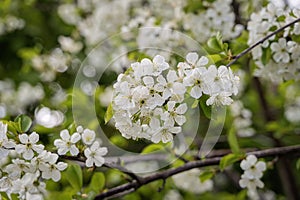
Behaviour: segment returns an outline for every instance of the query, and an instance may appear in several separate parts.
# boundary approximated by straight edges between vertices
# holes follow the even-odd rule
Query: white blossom
[[[89,145],[90,145],[94,142],[95,138],[96,135],[94,131],[89,129],[84,129],[83,134],[82,132],[81,138],[84,143],[84,144]]]
[[[203,193],[207,191],[211,191],[213,188],[213,181],[211,180],[210,179],[203,182],[202,183],[199,177],[202,172],[198,169],[193,169],[188,171],[187,171],[177,174],[173,176],[172,177],[173,180],[175,185],[179,188],[196,194],[199,194]]]
[[[105,160],[105,159],[102,157],[108,153],[106,152],[108,152],[106,147],[100,147],[100,145],[98,141],[95,141],[92,145],[84,150],[84,155],[85,155],[87,159],[86,160],[86,166],[88,167],[92,167],[94,165],[98,167],[100,167],[104,164]]]
[[[44,148],[44,145],[40,144],[36,144],[39,140],[39,136],[36,132],[32,132],[30,135],[24,134],[20,134],[19,137],[21,144],[17,144],[15,148],[16,152],[20,154],[24,157],[24,159],[28,160],[32,159],[34,155],[34,151],[38,153],[42,152]]]
[[[1,158],[6,157],[9,153],[10,150],[8,149],[15,147],[15,143],[12,141],[8,139],[7,134],[7,124],[5,124],[2,122],[0,122],[0,156]]]
[[[53,142],[57,149],[58,147],[58,154],[60,155],[64,155],[68,152],[70,152],[72,156],[74,156],[78,155],[79,151],[77,147],[76,148],[76,144],[81,138],[80,134],[76,132],[72,135],[70,137],[69,131],[65,129],[61,131],[60,134],[61,139],[57,139]]]
[[[42,163],[40,167],[40,169],[42,173],[42,178],[47,179],[51,179],[56,182],[60,180],[61,176],[61,171],[65,170],[67,168],[67,164],[63,162],[60,162],[56,163],[58,158],[58,155],[56,154],[52,154],[49,158],[47,163]]]

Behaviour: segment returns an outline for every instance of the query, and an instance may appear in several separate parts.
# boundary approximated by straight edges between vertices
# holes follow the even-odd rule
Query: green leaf
[[[300,170],[300,159],[298,159],[296,163],[296,166],[297,170]]]
[[[8,131],[9,131],[17,135],[18,132],[22,132],[20,130],[19,123],[11,121],[7,121],[6,123],[8,126]]]
[[[78,191],[80,191],[82,187],[83,182],[82,171],[80,166],[76,164],[71,164],[73,165],[69,165],[69,166],[65,172],[64,175],[65,173],[66,178],[69,182],[72,187]]]
[[[99,193],[102,189],[103,191],[103,189],[105,185],[105,177],[103,173],[101,172],[95,172],[87,188],[86,187],[86,192],[88,193],[92,191],[97,192],[95,193]]]
[[[269,48],[263,48],[262,61],[262,62],[265,66],[270,60],[272,55],[271,49]]]
[[[209,119],[211,119],[211,106],[207,106],[206,104],[206,100],[209,98],[204,98],[200,100],[200,106],[205,116]]]
[[[219,166],[222,172],[227,166],[231,165],[236,162],[242,159],[245,156],[242,154],[229,154],[225,156],[221,159]]]
[[[109,122],[113,115],[113,108],[112,103],[110,103],[105,114],[104,119],[106,125],[108,122]]]
[[[1,196],[3,200],[9,200],[9,198],[7,194],[8,193],[2,192],[0,192],[0,196]]]
[[[232,127],[229,131],[228,136],[227,136],[230,147],[230,148],[234,154],[238,154],[240,151],[239,145],[238,142],[235,131],[234,127],[233,129]]]
[[[207,57],[215,63],[218,62],[222,60],[222,58],[220,54],[211,54],[213,55],[210,55]]]
[[[196,99],[196,101],[195,99],[191,107],[193,109],[197,107],[199,103],[199,100]]]
[[[31,118],[26,115],[22,114],[23,115],[19,115],[15,120],[15,122],[17,122],[19,124],[19,128],[21,132],[27,132],[30,128],[32,124],[32,122]]]
[[[214,37],[216,36],[212,37],[208,40],[207,44],[209,48],[217,52],[222,52],[223,48],[222,50],[222,47],[216,37]]]
[[[163,145],[159,144],[151,144],[147,146],[142,150],[142,154],[145,154],[158,151],[164,150],[165,147]]]
[[[205,172],[201,173],[199,179],[200,177],[200,180],[202,183],[206,181],[207,180],[211,179],[215,174],[215,172],[213,171],[203,171]]]

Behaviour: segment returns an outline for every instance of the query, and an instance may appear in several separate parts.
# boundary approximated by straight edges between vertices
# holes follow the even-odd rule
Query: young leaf
[[[231,165],[236,162],[242,159],[243,157],[243,155],[241,154],[229,154],[225,156],[221,159],[219,166],[222,172],[227,166]]]
[[[296,163],[296,166],[297,170],[300,170],[300,159],[298,159]]]
[[[205,99],[200,100],[200,106],[205,116],[209,119],[211,119],[211,106],[207,106],[206,103],[207,98],[203,98]]]
[[[200,101],[196,99],[196,101],[195,99],[191,107],[193,109],[197,107],[199,102]]]
[[[65,172],[66,178],[69,182],[72,187],[78,191],[80,191],[82,187],[83,182],[82,171],[80,166],[76,164],[71,164],[73,165],[69,165],[69,166]]]
[[[26,115],[22,114],[23,115],[19,115],[15,120],[15,122],[17,122],[19,126],[19,128],[21,132],[27,132],[30,128],[32,124],[32,122],[31,118]]]
[[[105,124],[107,124],[109,122],[113,115],[113,109],[112,104],[111,102],[107,108],[107,110],[104,117]]]
[[[199,179],[200,177],[200,180],[202,183],[206,181],[207,180],[211,179],[215,174],[213,171],[203,171],[205,172],[201,173]]]
[[[103,189],[105,185],[105,177],[103,173],[101,172],[95,172],[87,188],[86,187],[87,193],[88,193],[92,191],[96,192],[97,193]]]
[[[147,154],[153,152],[164,150],[165,148],[163,145],[159,144],[151,144],[147,146],[142,150],[142,154]]]
[[[216,37],[215,35],[214,37],[212,37],[208,40],[207,44],[209,48],[217,52],[222,52],[223,48],[222,50],[222,46],[220,46],[220,44],[217,38]]]
[[[234,127],[233,129],[232,127],[229,131],[228,136],[227,136],[230,147],[230,148],[234,154],[238,154],[240,151],[239,145],[238,142],[235,131]]]
[[[270,48],[266,48],[264,49],[263,50],[262,58],[262,62],[265,66],[270,60],[272,55],[271,49]]]

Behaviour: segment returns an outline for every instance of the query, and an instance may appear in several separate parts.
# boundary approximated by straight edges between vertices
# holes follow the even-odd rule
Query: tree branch
[[[233,64],[240,58],[251,51],[253,49],[257,46],[261,44],[268,39],[273,36],[282,31],[286,28],[291,26],[300,21],[300,18],[299,18],[295,20],[278,29],[270,34],[259,40],[259,41],[255,43],[251,46],[246,49],[237,55],[232,57],[234,58],[229,64],[228,62],[227,67],[231,66]]]
[[[159,180],[164,180],[174,175],[194,168],[198,168],[208,166],[218,165],[222,157],[213,157],[215,158],[210,158],[203,160],[195,161],[191,161],[177,168],[173,168],[163,171],[144,177],[140,177],[139,181],[134,180],[131,182],[112,188],[96,196],[94,200],[98,200],[114,196],[119,193],[123,193],[127,194],[136,190],[142,186],[154,181]],[[300,145],[295,145],[297,146],[280,147],[263,150],[257,151],[248,152],[247,154],[251,154],[256,156],[260,158],[262,157],[279,156],[285,155],[300,154]]]

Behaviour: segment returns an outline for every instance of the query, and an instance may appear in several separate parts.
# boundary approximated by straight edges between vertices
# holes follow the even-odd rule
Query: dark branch
[[[300,21],[300,18],[299,18],[295,20],[278,29],[265,37],[261,39],[257,42],[255,43],[251,46],[246,49],[237,55],[232,58],[234,58],[228,65],[227,63],[227,67],[231,66],[233,64],[240,58],[251,51],[253,49],[257,46],[261,44],[268,39],[273,36],[282,31],[286,28],[291,26]]]
[[[115,187],[104,192],[96,196],[94,200],[98,200],[114,196],[120,193],[128,193],[132,192],[136,190],[142,186],[154,181],[159,180],[166,180],[167,178],[179,173],[190,170],[190,169],[203,167],[208,166],[218,165],[222,157],[213,157],[215,158],[210,158],[203,160],[195,161],[191,161],[177,168],[173,168],[150,175],[145,177],[141,177],[139,181],[134,180],[131,182]],[[295,146],[280,147],[263,150],[257,151],[248,152],[247,154],[251,154],[255,155],[260,158],[263,157],[278,156],[295,154],[300,154],[300,145]]]

